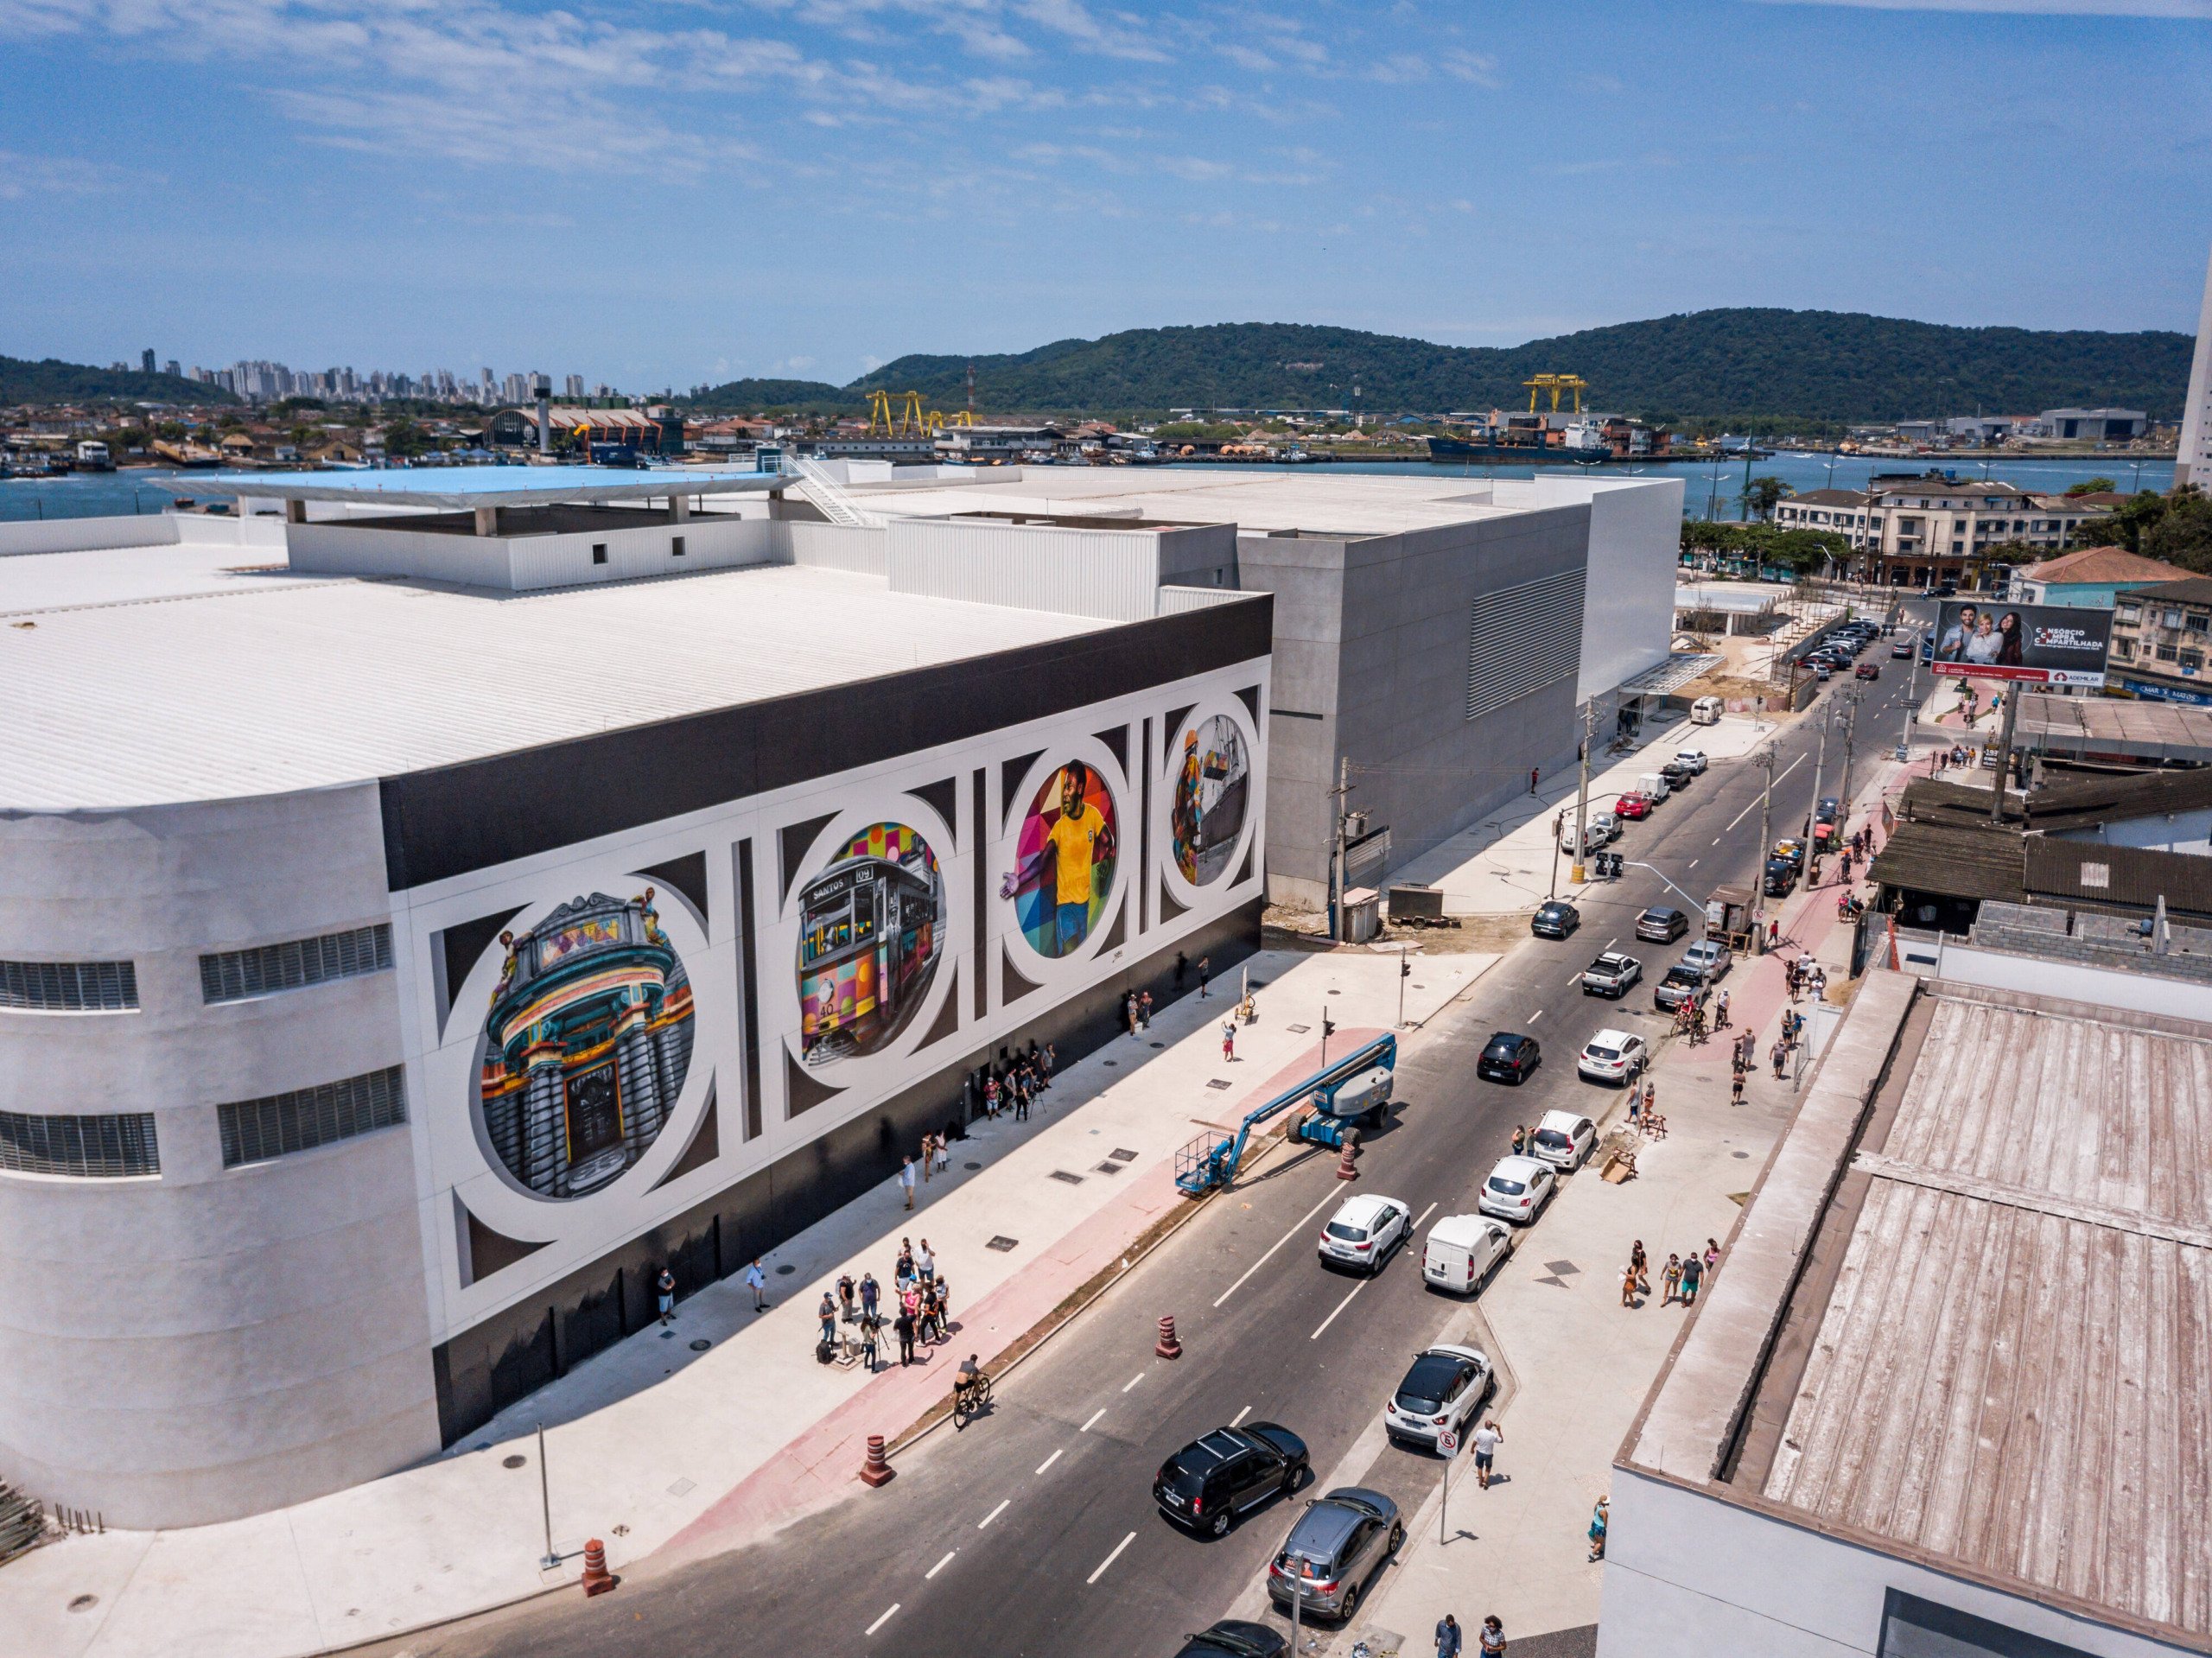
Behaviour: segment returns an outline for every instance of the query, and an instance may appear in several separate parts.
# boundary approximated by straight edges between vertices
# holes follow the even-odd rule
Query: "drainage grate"
[[[1116,1161],[1125,1163],[1135,1160],[1139,1155],[1137,1152],[1125,1148],[1117,1148],[1109,1154]]]
[[[963,1166],[965,1171],[978,1171],[983,1166],[980,1161],[964,1161]]]
[[[518,1469],[526,1465],[527,1458],[520,1454],[510,1454],[502,1459],[502,1467],[510,1470]]]
[[[1096,1166],[1095,1172],[1109,1175],[1117,1175],[1123,1171],[1123,1165],[1108,1161]]]
[[[797,1270],[795,1265],[790,1264],[780,1265],[775,1269],[778,1275],[790,1275]]]
[[[1226,1079],[1215,1078],[1209,1081],[1207,1084],[1209,1089],[1219,1090],[1226,1090],[1232,1086],[1231,1083]]]
[[[990,1250],[999,1252],[1010,1252],[1017,1247],[1019,1240],[1001,1235],[992,1236],[985,1247]]]
[[[696,1352],[708,1351],[712,1344],[709,1338],[696,1338],[689,1344],[690,1350]]]
[[[1166,1045],[1163,1042],[1154,1041],[1148,1045],[1154,1050],[1164,1049]]]
[[[1064,1170],[1055,1170],[1049,1178],[1071,1185],[1082,1184],[1084,1177]]]
[[[696,1488],[696,1483],[688,1477],[681,1477],[667,1488],[668,1494],[673,1497],[681,1498]]]
[[[1304,1024],[1293,1024],[1287,1027],[1290,1033],[1298,1034],[1302,1034],[1310,1032],[1311,1026]]]

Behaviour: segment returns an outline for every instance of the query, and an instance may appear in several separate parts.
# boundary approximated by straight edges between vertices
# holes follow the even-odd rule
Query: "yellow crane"
[[[1571,392],[1573,397],[1573,412],[1581,413],[1581,395],[1589,384],[1576,374],[1541,373],[1522,383],[1530,390],[1529,412],[1536,413],[1539,393],[1548,391],[1550,399],[1549,407],[1552,412],[1558,412],[1562,391]]]

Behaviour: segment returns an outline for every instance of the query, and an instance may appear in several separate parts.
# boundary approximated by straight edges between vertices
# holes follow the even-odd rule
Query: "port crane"
[[[1582,394],[1589,384],[1578,375],[1541,373],[1522,383],[1530,390],[1529,412],[1536,413],[1539,394],[1548,391],[1550,411],[1559,411],[1561,392],[1572,392],[1573,412],[1578,415],[1582,412]]]
[[[1386,1033],[1248,1112],[1232,1137],[1199,1136],[1176,1154],[1174,1177],[1179,1191],[1194,1197],[1228,1185],[1234,1177],[1252,1130],[1294,1107],[1310,1104],[1313,1112],[1291,1129],[1291,1138],[1302,1142],[1334,1147],[1344,1145],[1348,1130],[1357,1121],[1380,1125],[1392,1096],[1397,1046],[1395,1035]]]
[[[879,388],[867,393],[869,410],[868,436],[933,435],[945,424],[975,425],[972,411],[964,410],[950,414],[925,408],[923,394],[912,389],[899,394]]]

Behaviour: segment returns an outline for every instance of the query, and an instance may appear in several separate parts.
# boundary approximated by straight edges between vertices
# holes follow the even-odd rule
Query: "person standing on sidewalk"
[[[918,1275],[924,1284],[931,1283],[936,1278],[936,1261],[926,1236],[921,1239],[919,1249],[914,1259]]]
[[[1678,1295],[1683,1273],[1682,1264],[1679,1255],[1671,1254],[1662,1274],[1662,1307],[1672,1304]]]
[[[893,1325],[899,1348],[899,1363],[903,1368],[912,1363],[915,1344],[915,1321],[913,1313],[903,1304]]]
[[[837,1316],[836,1305],[830,1293],[825,1290],[817,1312],[821,1330],[821,1342],[825,1349],[834,1347],[836,1340]]]
[[[1479,1489],[1486,1490],[1491,1484],[1496,1450],[1504,1437],[1493,1419],[1486,1419],[1471,1438]]]
[[[1745,1082],[1745,1072],[1738,1066],[1732,1070],[1731,1106],[1741,1106],[1744,1102]]]
[[[1590,1544],[1588,1560],[1594,1563],[1605,1559],[1609,1505],[1607,1497],[1601,1496],[1596,1503],[1587,1533]]]
[[[1715,1003],[1715,1016],[1713,1029],[1715,1032],[1728,1028],[1729,994],[1725,988],[1719,992]]]
[[[747,1272],[747,1282],[752,1290],[756,1313],[768,1309],[765,1295],[766,1277],[760,1258],[756,1258]]]
[[[1703,1264],[1701,1255],[1694,1248],[1682,1264],[1681,1277],[1682,1304],[1687,1307],[1694,1306],[1699,1292],[1703,1271]]]
[[[1624,1268],[1620,1305],[1625,1308],[1634,1309],[1638,1304],[1636,1299],[1638,1287],[1638,1276],[1636,1266],[1632,1263]]]
[[[1503,1658],[1507,1651],[1506,1639],[1500,1619],[1495,1614],[1485,1617],[1479,1632],[1478,1650],[1484,1658]]]
[[[1646,1296],[1649,1293],[1648,1255],[1640,1238],[1633,1242],[1630,1260],[1630,1270],[1633,1275],[1637,1290]]]
[[[1148,990],[1139,992],[1138,1001],[1139,1016],[1141,1028],[1148,1032],[1152,1022],[1153,1000]]]
[[[1770,1056],[1774,1079],[1779,1081],[1785,1079],[1786,1039],[1778,1038],[1772,1048]]]
[[[1202,956],[1198,963],[1198,993],[1200,999],[1207,999],[1209,995],[1209,988],[1211,975],[1211,963],[1210,956]]]
[[[1462,1632],[1453,1615],[1448,1613],[1435,1627],[1434,1638],[1436,1658],[1460,1658],[1463,1650]]]
[[[1224,1062],[1235,1062],[1234,1051],[1236,1028],[1233,1020],[1224,1022],[1221,1027],[1223,1056]]]
[[[876,1318],[880,1299],[880,1286],[871,1273],[865,1273],[858,1287],[862,1317],[865,1321],[872,1322]]]
[[[911,1157],[902,1157],[902,1166],[899,1175],[899,1183],[902,1190],[905,1210],[913,1210],[916,1180],[913,1161]]]
[[[655,1281],[658,1299],[659,1321],[664,1327],[671,1322],[676,1297],[677,1283],[671,1270],[664,1264]]]

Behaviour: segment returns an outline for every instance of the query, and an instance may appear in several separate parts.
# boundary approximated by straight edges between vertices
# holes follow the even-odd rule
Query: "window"
[[[2197,671],[2202,668],[2204,653],[2201,650],[2185,649],[2179,651],[2176,659],[2178,666],[2185,671]]]
[[[2212,628],[2212,618],[2204,613],[2190,613],[2185,618],[2184,628],[2187,632],[2203,634]]]
[[[2133,626],[2139,620],[2140,613],[2139,607],[2133,604],[2122,603],[2116,607],[2116,620]]]
[[[607,562],[607,548],[606,543],[592,543],[591,548],[591,562],[594,565],[605,565]]]
[[[55,962],[0,961],[0,1009],[48,1013],[134,1012],[140,1007],[133,962]]]
[[[1581,571],[1569,571],[1484,594],[1471,607],[1466,718],[1475,720],[1534,691],[1573,678],[1579,659],[1585,578]]]
[[[236,1167],[307,1150],[405,1122],[403,1069],[395,1066],[330,1083],[243,1102],[220,1104],[217,1109],[224,1166]]]
[[[241,950],[202,955],[199,960],[204,1001],[210,1004],[238,1001],[392,968],[390,924],[378,924],[349,931]]]
[[[671,549],[672,556],[680,557],[686,556],[686,538],[682,536],[671,537]]]
[[[2155,655],[2159,661],[2172,662],[2176,660],[2177,655],[2177,647],[2170,644],[2161,643],[2157,646]]]
[[[2183,626],[2182,613],[2177,610],[2169,609],[2163,612],[2161,617],[2161,625],[2167,629],[2178,629]]]
[[[2114,656],[2122,658],[2133,658],[2135,651],[2134,641],[2129,638],[2115,636],[2112,641],[2112,650]]]
[[[0,1168],[16,1172],[87,1178],[120,1178],[159,1174],[159,1156],[152,1113],[46,1115],[0,1111]]]

